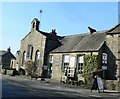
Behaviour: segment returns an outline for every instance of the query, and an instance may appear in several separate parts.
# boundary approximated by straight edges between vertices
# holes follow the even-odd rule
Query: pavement
[[[49,78],[45,78],[45,81],[41,81],[41,78],[39,78],[36,80],[34,77],[32,80],[44,82],[47,83],[59,84],[63,84],[66,85],[71,86],[70,84],[66,84],[53,81],[51,81],[53,80]],[[116,90],[104,90],[104,92],[109,93],[120,93],[120,92],[119,92]],[[29,79],[30,81],[31,77],[29,76],[14,76],[17,77],[27,79]],[[81,85],[80,87],[85,89],[89,89],[90,90],[87,86]],[[76,86],[77,85],[72,85],[72,86]]]
[[[50,83],[63,84],[65,83],[60,83],[52,81],[52,79],[46,78],[44,79],[46,80],[41,82]],[[118,93],[116,94],[120,93],[118,90],[106,90],[108,89],[104,90],[104,93]],[[84,89],[86,89],[90,90],[87,86],[81,85],[80,87]],[[40,79],[36,79],[39,81],[41,81],[41,78],[38,78]],[[30,79],[32,78],[29,77],[24,77]],[[69,86],[71,85],[69,84],[65,84]],[[75,86],[74,84],[73,86]],[[35,79],[34,78],[34,80],[35,80]]]
[[[45,78],[45,81],[41,81],[41,79],[42,78],[38,78],[37,80],[34,78],[32,80],[40,81],[42,82],[56,84],[62,84],[63,86],[63,84],[67,86],[71,86],[72,84],[66,84],[53,81],[51,81],[53,80],[49,78]],[[120,93],[119,91],[115,90],[104,90],[105,93]],[[14,77],[18,77],[26,79],[31,79],[31,77],[27,76],[16,76]],[[90,90],[87,86],[83,85],[79,86],[84,89],[86,89]],[[73,85],[72,86],[73,86],[77,86],[75,85]]]

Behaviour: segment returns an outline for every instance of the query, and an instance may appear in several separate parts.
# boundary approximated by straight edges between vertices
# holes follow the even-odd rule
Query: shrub
[[[85,59],[83,60],[85,60],[84,65],[83,76],[85,79],[86,84],[91,83],[93,79],[92,77],[92,73],[93,71],[98,69],[98,60],[97,55],[92,55],[94,56],[89,55],[85,55]]]
[[[26,65],[26,70],[28,75],[32,75],[36,70],[36,66],[35,68],[34,63],[32,60],[28,60],[27,62],[26,60],[26,64],[25,67]]]

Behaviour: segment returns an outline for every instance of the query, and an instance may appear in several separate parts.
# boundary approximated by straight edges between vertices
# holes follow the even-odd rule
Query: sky
[[[40,26],[40,30],[50,33],[52,29],[56,29],[57,34],[61,36],[71,35],[85,33],[89,32],[88,27],[89,26],[97,30],[97,31],[106,30],[111,28],[118,24],[118,2],[2,2],[0,5],[1,10],[1,14],[0,16],[2,16],[0,20],[2,24],[0,24],[1,29],[0,32],[1,39],[0,40],[1,44],[0,45],[0,50],[5,50],[9,47],[11,48],[11,52],[15,55],[16,53],[20,48],[21,39],[30,32],[31,28],[31,23],[34,18],[38,18],[41,22]],[[42,14],[40,14],[40,9],[42,9]]]

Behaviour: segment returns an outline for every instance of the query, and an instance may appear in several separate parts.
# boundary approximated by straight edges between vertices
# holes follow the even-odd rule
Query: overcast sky
[[[2,27],[1,35],[2,39],[2,45],[0,49],[5,50],[9,47],[11,47],[12,52],[14,55],[18,49],[19,51],[20,47],[20,42],[23,37],[31,30],[31,22],[34,18],[38,18],[41,22],[40,30],[47,32],[51,32],[52,29],[56,29],[56,31],[60,36],[67,35],[71,35],[89,32],[87,27],[89,26],[99,31],[102,30],[110,29],[111,28],[118,24],[118,3],[116,2],[69,2],[49,2],[51,3],[45,2],[46,3],[40,2],[22,2],[24,3],[16,2],[17,3],[11,2],[3,2],[1,6],[2,8]],[[40,8],[43,11],[40,18]]]

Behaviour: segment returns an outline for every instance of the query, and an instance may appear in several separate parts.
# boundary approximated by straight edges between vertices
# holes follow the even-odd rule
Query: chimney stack
[[[55,37],[57,35],[56,30],[57,29],[52,29],[51,35],[52,33]]]
[[[88,28],[90,32],[90,34],[94,34],[92,33],[96,32],[96,30],[90,27],[88,27]]]

